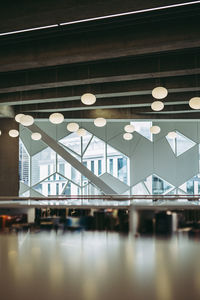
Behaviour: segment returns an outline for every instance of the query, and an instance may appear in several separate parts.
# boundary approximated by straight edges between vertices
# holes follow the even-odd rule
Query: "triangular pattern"
[[[131,192],[132,195],[149,195],[148,189],[147,188],[143,182],[141,182],[132,187]]]
[[[105,142],[94,136],[93,137],[83,156],[83,164],[89,169],[96,175],[99,176],[105,172]],[[94,164],[94,167],[92,161],[96,160],[96,167]]]
[[[123,154],[114,148],[107,144],[107,148],[106,146],[107,152],[107,173],[108,173],[117,178],[126,184],[129,183],[129,179],[127,175],[128,174],[127,170],[128,166],[128,157]],[[114,159],[118,160],[117,161],[117,168],[114,167]]]
[[[29,175],[30,169],[30,156],[23,143],[20,138],[19,141],[19,171],[20,183],[24,183],[26,185],[30,185],[30,179]]]
[[[179,189],[185,193],[186,194],[196,195],[200,194],[200,174],[198,174],[187,181],[180,186],[179,185]]]
[[[177,136],[175,137],[177,138],[169,138],[167,135],[166,138],[172,150],[176,156],[178,156],[184,153],[190,149],[197,144],[182,134],[180,132],[176,131]]]
[[[81,173],[74,168],[67,162],[58,155],[57,158],[57,172],[62,175],[66,178],[78,185],[80,186],[81,184]]]
[[[90,142],[92,137],[92,134],[87,131],[86,130],[86,134],[82,137],[82,150],[83,154],[86,148]]]
[[[59,140],[59,142],[76,153],[80,155],[81,155],[81,137],[79,136],[74,132]]]
[[[32,185],[34,185],[39,182],[43,180],[52,174],[55,173],[56,169],[56,153],[49,147],[47,148],[33,156],[32,159],[31,178],[32,176]]]
[[[144,185],[145,185],[150,194],[163,194],[163,195],[168,193],[168,192],[174,188],[174,186],[163,179],[154,174],[149,176],[144,180]]]
[[[35,191],[45,196],[50,196],[50,195],[54,196],[57,195],[61,195],[64,188],[67,182],[67,179],[61,176],[60,174],[54,173],[54,174],[43,180],[43,181],[36,185],[32,187]]]
[[[146,138],[151,141],[153,140],[152,135],[150,131],[150,127],[152,126],[152,122],[148,121],[141,121],[143,122],[137,121],[139,122],[131,122],[131,125],[134,125],[135,129],[135,131],[136,131],[140,134]]]
[[[81,195],[81,188],[76,185],[73,183],[69,181],[68,182],[65,186],[61,194],[62,195]]]

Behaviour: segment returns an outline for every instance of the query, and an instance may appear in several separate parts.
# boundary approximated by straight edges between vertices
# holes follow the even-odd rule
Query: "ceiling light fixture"
[[[164,103],[161,101],[154,101],[151,105],[151,109],[154,111],[159,111],[163,110],[164,106]]]
[[[67,130],[71,132],[76,132],[79,128],[79,124],[72,122],[73,123],[68,123],[67,126]]]
[[[177,137],[177,133],[174,131],[170,132],[167,134],[168,139],[169,138],[174,139]]]
[[[64,117],[63,114],[59,113],[52,113],[49,117],[49,121],[53,124],[60,124],[64,121]]]
[[[150,131],[152,134],[156,134],[160,133],[161,130],[159,126],[152,126],[151,128],[150,126]]]
[[[86,135],[86,130],[83,128],[79,128],[76,132],[78,136],[81,136],[79,137],[84,136]]]
[[[101,117],[100,118],[96,118],[94,121],[94,125],[98,127],[102,127],[106,125],[106,119],[105,119]]]
[[[125,126],[124,129],[127,133],[131,133],[135,131],[135,129],[134,125],[129,124]]]
[[[33,132],[31,136],[32,140],[36,140],[36,141],[40,140],[42,136],[41,135],[40,133],[36,132],[34,132],[34,134]]]
[[[86,93],[82,95],[81,98],[81,102],[86,105],[91,105],[95,103],[96,101],[96,96],[94,94],[88,93]]]
[[[24,117],[24,114],[20,114],[22,113],[18,114],[15,116],[15,121],[19,123],[20,123],[20,120],[23,115]]]
[[[32,116],[28,115],[23,115],[20,119],[20,123],[24,126],[29,126],[33,124],[34,122],[34,118]]]
[[[12,137],[18,137],[19,136],[19,132],[20,131],[13,129],[9,131],[9,136]]]
[[[168,90],[164,87],[157,87],[153,89],[152,92],[152,96],[156,99],[164,99],[168,94]]]
[[[133,137],[132,133],[124,133],[123,136],[124,139],[127,140],[131,140]]]
[[[189,102],[189,106],[193,109],[200,109],[200,97],[194,97],[190,99]]]

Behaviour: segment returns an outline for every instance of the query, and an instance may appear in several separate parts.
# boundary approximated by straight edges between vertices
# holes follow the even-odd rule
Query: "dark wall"
[[[15,122],[15,120],[2,118],[0,121],[0,128],[1,132],[0,141],[0,196],[18,196],[19,184],[18,166],[19,164],[19,139],[10,137],[8,133],[10,129],[18,129],[18,123]]]

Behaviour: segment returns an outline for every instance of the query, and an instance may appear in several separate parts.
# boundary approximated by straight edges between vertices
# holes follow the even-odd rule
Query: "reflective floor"
[[[186,237],[174,237],[166,240],[151,238],[139,238],[135,239],[129,236],[121,236],[117,233],[95,232],[69,233],[64,235],[51,233],[0,235],[0,299],[69,299],[85,299],[89,300],[102,299],[156,299],[160,300],[181,299],[200,299],[200,240],[191,240]]]

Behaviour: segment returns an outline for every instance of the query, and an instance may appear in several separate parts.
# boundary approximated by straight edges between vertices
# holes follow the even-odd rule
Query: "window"
[[[113,159],[109,159],[109,172],[112,176],[113,174]]]
[[[59,183],[56,183],[56,195],[59,195]]]
[[[49,182],[48,187],[48,195],[52,194],[51,193],[51,184]]]
[[[94,160],[91,160],[91,170],[94,174]]]
[[[98,160],[98,174],[99,176],[102,172],[102,161],[100,160]]]
[[[117,166],[118,178],[126,183],[127,183],[127,159],[123,157],[119,158],[117,160]]]

